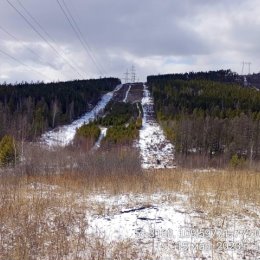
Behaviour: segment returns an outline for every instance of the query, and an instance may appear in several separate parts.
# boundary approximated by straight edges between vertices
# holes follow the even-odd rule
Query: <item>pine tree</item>
[[[15,162],[16,156],[15,141],[13,137],[9,135],[5,135],[2,139],[0,143],[0,166],[5,166],[7,165]]]

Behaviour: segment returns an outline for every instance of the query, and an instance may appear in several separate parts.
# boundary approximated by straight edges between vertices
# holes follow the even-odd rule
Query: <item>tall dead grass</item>
[[[235,213],[246,213],[248,207],[260,208],[260,173],[256,171],[244,171],[226,170],[214,171],[170,170],[159,170],[141,171],[138,152],[126,148],[98,153],[86,153],[80,150],[66,149],[47,152],[38,147],[26,147],[24,154],[25,159],[19,167],[2,172],[0,186],[0,259],[97,259],[135,259],[142,249],[137,247],[130,241],[124,241],[112,246],[100,234],[90,235],[86,233],[88,227],[87,212],[91,210],[87,200],[89,195],[95,193],[103,193],[115,195],[134,193],[151,195],[155,193],[173,194],[167,198],[170,202],[174,202],[174,194],[187,195],[188,199],[187,203],[191,210],[205,213],[209,217],[223,216]],[[143,259],[150,259],[147,254]]]

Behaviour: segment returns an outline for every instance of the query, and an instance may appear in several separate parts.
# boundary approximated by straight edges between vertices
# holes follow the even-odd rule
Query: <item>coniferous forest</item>
[[[139,131],[142,126],[142,119],[141,110],[137,109],[141,106],[140,103],[133,103],[135,104],[114,101],[110,101],[104,111],[104,115],[98,118],[94,121],[80,127],[77,131],[74,142],[76,144],[84,143],[87,147],[89,143],[93,145],[98,138],[100,134],[100,127],[107,127],[107,132],[105,137],[102,141],[102,145],[105,147],[130,145],[131,146],[134,140],[139,137]]]
[[[162,125],[169,139],[175,143],[177,153],[186,156],[194,154],[209,158],[220,156],[225,159],[237,162],[236,160],[248,160],[251,162],[254,160],[259,160],[260,154],[260,92],[253,88],[244,87],[239,84],[238,76],[230,71],[219,71],[217,72],[176,74],[153,76],[148,76],[148,84],[151,88],[154,98],[156,114],[157,118]]]
[[[66,82],[46,83],[41,82],[35,83],[6,84],[0,85],[0,138],[7,134],[14,136],[16,140],[31,140],[37,137],[45,131],[49,129],[54,128],[60,125],[69,123],[83,114],[94,106],[105,92],[111,91],[120,83],[119,79],[113,78],[102,78],[104,79],[82,80],[78,80]]]

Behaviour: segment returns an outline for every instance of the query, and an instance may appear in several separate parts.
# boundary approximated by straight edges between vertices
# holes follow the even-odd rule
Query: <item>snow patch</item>
[[[256,220],[260,215],[253,217],[250,213],[249,216],[232,214],[228,216],[222,215],[208,216],[206,212],[190,207],[189,202],[189,196],[180,193],[155,193],[147,196],[144,194],[130,194],[112,196],[108,194],[100,194],[92,195],[88,198],[91,203],[96,206],[102,204],[104,208],[101,214],[87,214],[86,217],[88,224],[87,234],[91,235],[95,234],[105,239],[110,245],[116,242],[127,241],[131,241],[140,248],[140,252],[146,251],[150,253],[152,259],[232,259],[236,260],[241,259],[258,259],[259,253],[260,231]],[[167,199],[172,197],[177,198],[173,201]],[[255,210],[255,204],[251,207]],[[249,206],[248,212],[252,212]]]
[[[159,169],[162,168],[175,168],[174,157],[174,147],[165,136],[163,131],[160,125],[156,122],[155,118],[154,107],[154,101],[147,86],[144,84],[144,96],[142,100],[143,114],[143,125],[140,131],[140,135],[139,142],[137,145],[140,149],[141,156],[142,160],[142,167],[146,169],[153,168]]]
[[[134,196],[132,193],[121,197],[113,196],[106,196],[94,195],[90,200],[105,204],[109,208],[118,208],[118,212],[109,211],[102,215],[99,216],[93,215],[88,218],[89,228],[88,233],[94,233],[100,235],[110,242],[131,239],[138,241],[148,240],[150,241],[154,232],[161,230],[166,230],[171,233],[172,239],[179,239],[180,229],[181,227],[185,226],[186,216],[183,212],[185,212],[177,202],[175,206],[167,204],[166,202],[162,204],[162,200],[166,194],[154,194],[154,199],[152,195],[152,201],[159,203],[153,205],[147,204],[147,198],[144,196]],[[138,199],[138,204],[132,205],[132,207],[128,204]],[[158,237],[158,239],[162,239],[162,237]]]
[[[128,96],[132,86],[130,84],[129,87],[127,91],[126,92],[125,98],[124,98],[123,102],[126,103],[127,101]]]
[[[62,126],[56,129],[47,132],[42,135],[41,139],[41,143],[42,143],[50,147],[61,146],[63,147],[71,143],[75,135],[77,128],[81,127],[83,124],[88,123],[93,120],[101,113],[108,103],[112,98],[115,92],[121,89],[122,85],[118,85],[115,89],[115,90],[105,94],[94,108],[89,112],[88,112],[79,119],[75,121],[68,125]]]
[[[102,140],[106,137],[107,132],[108,128],[104,127],[100,127],[101,132],[99,138],[95,144],[96,145],[92,148],[95,150],[99,149],[101,145]]]

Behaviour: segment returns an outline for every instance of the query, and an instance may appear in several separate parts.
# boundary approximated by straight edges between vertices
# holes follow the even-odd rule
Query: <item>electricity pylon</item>
[[[124,73],[125,77],[124,79],[126,84],[127,83],[129,82],[129,75],[128,68],[125,74]]]
[[[134,64],[131,69],[131,79],[132,83],[135,83],[136,78],[136,74]]]

